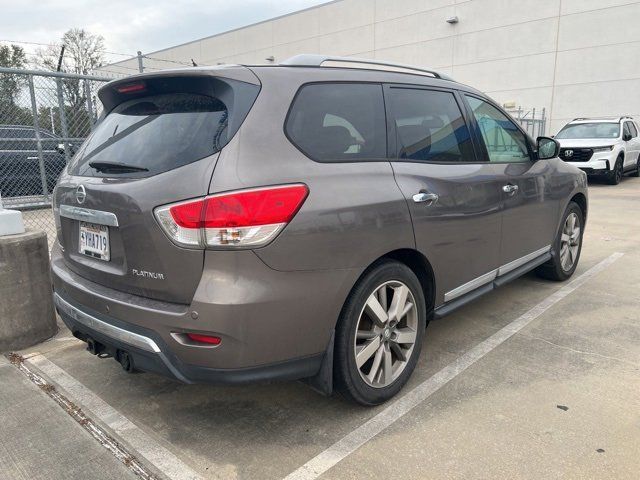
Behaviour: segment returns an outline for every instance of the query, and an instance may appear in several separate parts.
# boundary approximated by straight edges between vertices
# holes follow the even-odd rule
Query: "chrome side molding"
[[[54,292],[54,302],[58,309],[62,311],[79,323],[95,331],[103,334],[109,337],[135,347],[154,353],[160,353],[161,351],[157,344],[150,338],[128,331],[105,322],[75,307],[66,301],[58,294]]]
[[[66,218],[92,223],[115,227],[119,226],[117,217],[114,213],[96,210],[80,207],[68,205],[59,205],[59,215]]]
[[[542,248],[522,257],[508,263],[498,268],[498,277],[514,270],[519,267],[540,256],[550,251],[552,245],[549,245]]]
[[[468,282],[450,291],[445,293],[444,298],[445,302],[447,302],[465,294],[483,285],[493,281],[497,276],[498,269],[495,269]]]
[[[531,253],[512,261],[474,279],[444,294],[444,301],[448,302],[482,286],[493,281],[498,277],[502,276],[543,255],[550,251],[552,245],[548,245]]]

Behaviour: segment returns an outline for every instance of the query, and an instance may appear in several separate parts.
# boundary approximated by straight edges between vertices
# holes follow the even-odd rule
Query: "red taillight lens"
[[[202,216],[205,199],[201,199],[190,202],[180,204],[170,207],[169,210],[173,219],[179,227],[189,229],[197,229],[202,227]]]
[[[288,223],[297,212],[309,192],[305,185],[278,187],[218,195],[207,198],[204,219],[204,228],[241,227],[268,225],[273,224]]]
[[[307,185],[297,184],[239,191],[221,194],[158,208],[155,213],[160,224],[171,238],[177,243],[184,246],[221,246],[228,247],[261,246],[273,239],[296,214],[304,202],[308,194]]]
[[[202,343],[210,345],[218,345],[222,342],[220,337],[199,334],[193,333],[187,333],[186,336],[191,340],[195,342]]]

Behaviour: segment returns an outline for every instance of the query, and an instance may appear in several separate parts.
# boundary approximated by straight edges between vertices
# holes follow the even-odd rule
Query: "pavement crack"
[[[531,339],[540,341],[561,349],[572,352],[577,354],[582,355],[594,356],[602,358],[616,361],[630,365],[636,368],[640,368],[640,364],[635,363],[627,360],[616,357],[609,356],[601,354],[594,352],[585,351],[572,348],[568,346],[555,343],[543,338],[529,335],[522,335]]]
[[[9,353],[6,357],[13,366],[15,367],[31,381],[35,385],[58,404],[71,417],[81,426],[96,440],[131,471],[136,475],[144,480],[158,480],[158,477],[152,473],[123,445],[99,425],[84,411],[58,390],[43,377],[28,367],[25,363],[25,358],[19,354],[13,353]]]

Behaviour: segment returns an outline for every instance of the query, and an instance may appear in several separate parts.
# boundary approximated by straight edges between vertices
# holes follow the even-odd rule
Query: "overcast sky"
[[[326,2],[325,0],[126,0],[0,0],[0,40],[11,40],[42,43],[56,43],[66,30],[75,26],[104,36],[107,51],[135,54],[138,49],[146,53],[236,28]],[[108,55],[106,59],[108,63],[124,59],[120,56]],[[32,53],[37,46],[23,45],[26,51]]]

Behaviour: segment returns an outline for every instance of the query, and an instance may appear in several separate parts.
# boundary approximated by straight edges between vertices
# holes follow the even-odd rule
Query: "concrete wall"
[[[555,133],[565,122],[577,116],[630,114],[640,118],[640,0],[339,0],[289,15],[149,54],[150,57],[189,63],[191,58],[200,64],[213,65],[220,63],[269,63],[265,59],[271,55],[278,62],[298,53],[316,53],[367,57],[436,68],[487,93],[500,102],[514,102],[525,107],[546,108],[551,117],[551,133]],[[108,70],[132,73],[138,62],[134,59],[108,66]],[[144,59],[149,70],[176,67],[173,63]],[[460,23],[451,26],[444,20],[457,15]]]

